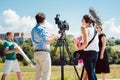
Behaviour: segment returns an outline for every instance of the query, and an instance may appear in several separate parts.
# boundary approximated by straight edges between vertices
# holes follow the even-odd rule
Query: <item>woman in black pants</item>
[[[83,34],[83,43],[79,49],[79,50],[83,50],[84,48],[84,56],[83,60],[84,62],[84,66],[87,72],[88,76],[88,80],[97,80],[96,73],[95,75],[94,69],[97,61],[99,48],[98,45],[98,34],[96,34],[96,35],[92,42],[91,42],[88,46],[89,40],[90,42],[93,37],[95,33],[94,34],[95,30],[94,28],[91,24],[95,25],[94,24],[94,22],[89,15],[84,15],[82,19],[82,26],[81,30]]]

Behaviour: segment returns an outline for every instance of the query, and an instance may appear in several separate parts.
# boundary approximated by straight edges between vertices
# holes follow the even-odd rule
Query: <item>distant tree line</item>
[[[118,45],[120,45],[120,40],[118,39],[116,40],[107,40],[107,44],[105,45],[107,45],[106,49],[109,57],[109,63],[112,64],[120,64],[120,53],[119,51],[115,51],[112,47]],[[69,51],[68,52],[64,46],[64,51],[63,55],[64,53],[64,58],[63,58],[65,63],[63,64],[70,64],[70,59],[71,61],[70,57],[72,56],[75,49],[73,41],[70,39],[74,36],[70,35],[68,35],[65,37],[67,44],[66,42],[66,47],[68,47],[70,51],[70,54]],[[55,65],[60,65],[60,47],[59,45],[62,45],[61,39],[59,43],[61,44],[57,45],[56,45],[58,40],[57,40],[53,42],[50,47],[51,49],[51,54],[52,64]],[[33,57],[34,55],[34,51],[32,43],[30,39],[29,39],[24,42],[20,44],[20,46],[29,58],[33,61],[34,61]],[[2,64],[5,60],[5,56],[4,56],[5,54],[3,44],[4,46],[4,41],[0,41],[0,61]],[[23,65],[28,65],[28,64],[20,54],[17,54],[17,59],[22,62]],[[62,51],[63,51],[63,47],[61,50]],[[56,48],[56,52],[55,50]]]
[[[120,45],[120,39],[114,40],[109,40],[108,38],[106,45],[109,46]]]

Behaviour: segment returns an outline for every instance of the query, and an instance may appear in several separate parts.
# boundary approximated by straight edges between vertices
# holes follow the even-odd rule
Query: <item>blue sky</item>
[[[111,37],[120,38],[120,9],[119,11],[120,5],[119,7],[120,0],[82,0],[1,0],[0,3],[1,8],[0,9],[0,33],[4,33],[7,31],[11,30],[15,32],[23,32],[30,33],[30,32],[33,26],[34,28],[35,22],[34,16],[39,12],[43,12],[45,13],[47,18],[46,20],[47,24],[45,24],[49,27],[47,27],[50,32],[57,33],[58,31],[58,29],[56,25],[55,24],[54,17],[55,19],[56,14],[60,14],[60,19],[62,20],[66,20],[69,24],[70,28],[69,31],[65,31],[68,33],[74,34],[74,35],[78,34],[81,26],[81,20],[83,15],[85,14],[89,14],[89,9],[90,7],[94,7],[98,12],[102,20],[103,24],[104,32],[107,36],[109,38]]]

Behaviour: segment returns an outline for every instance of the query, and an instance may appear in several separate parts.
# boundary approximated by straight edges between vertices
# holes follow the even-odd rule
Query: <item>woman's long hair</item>
[[[92,17],[88,15],[84,15],[83,17],[86,23],[92,24],[94,26],[95,25],[95,21],[91,18]]]

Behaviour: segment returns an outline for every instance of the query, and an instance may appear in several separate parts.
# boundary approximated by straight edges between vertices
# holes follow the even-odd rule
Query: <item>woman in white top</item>
[[[83,43],[80,47],[79,50],[83,50],[84,48],[84,59],[83,57],[84,66],[87,72],[88,76],[88,80],[97,80],[96,73],[95,75],[94,69],[97,61],[99,48],[98,45],[98,34],[96,34],[95,38],[93,40],[89,45],[90,46],[87,46],[89,42],[93,38],[95,30],[93,26],[91,24],[95,25],[94,24],[94,22],[89,15],[84,15],[82,19],[82,26],[81,30],[83,34]]]

